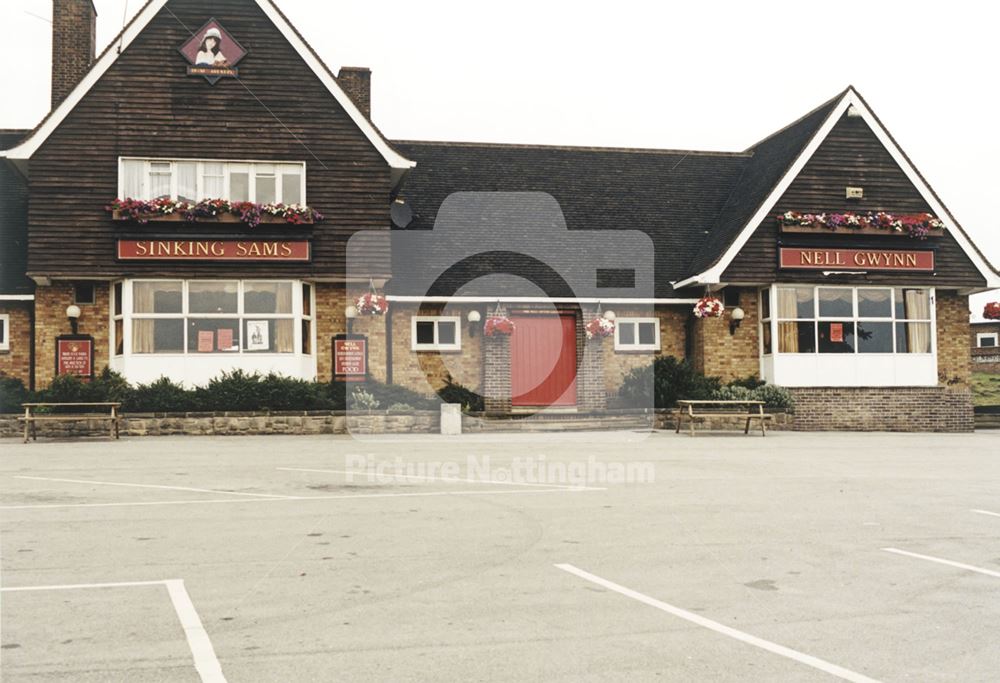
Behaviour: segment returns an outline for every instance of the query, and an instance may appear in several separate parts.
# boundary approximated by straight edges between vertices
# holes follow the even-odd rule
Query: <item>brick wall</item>
[[[31,380],[30,371],[31,335],[31,302],[2,302],[0,306],[0,315],[9,315],[9,328],[7,332],[9,343],[9,351],[0,350],[0,374],[20,379],[26,387],[30,387]]]
[[[613,340],[597,338],[587,340],[584,325],[598,315],[598,308],[585,305],[582,309],[582,316],[578,318],[576,327],[578,360],[577,367],[577,404],[579,408],[594,410],[604,409],[607,405],[607,394],[605,386],[605,373],[604,360],[606,346],[613,346]]]
[[[971,350],[969,346],[969,339],[971,332],[968,296],[959,295],[958,292],[937,290],[936,297],[938,366],[939,383],[954,387],[966,387],[970,385],[971,375]]]
[[[985,348],[981,349],[974,349],[971,351],[972,357],[972,371],[977,372],[995,374],[1000,374],[1000,349],[996,348]]]
[[[724,382],[760,374],[759,347],[759,329],[757,292],[749,287],[740,291],[739,304],[745,313],[745,319],[733,335],[729,332],[731,310],[728,306],[722,317],[696,320],[693,327],[693,355],[691,359],[695,369],[707,375],[721,377]]]
[[[795,401],[794,429],[798,431],[828,431],[839,430],[862,431],[964,432],[974,431],[974,419],[971,393],[967,388],[945,387],[897,387],[891,388],[790,388]]]
[[[52,34],[52,74],[51,104],[54,109],[69,93],[88,71],[95,57],[96,12],[92,0],[54,0],[53,5]]]
[[[487,413],[511,413],[511,375],[510,366],[511,358],[509,337],[505,335],[497,335],[490,337],[485,337],[483,344],[483,361],[484,365],[483,386],[484,405]],[[505,307],[498,305],[491,314],[506,315],[508,311]]]
[[[474,336],[469,334],[468,313],[472,310],[479,310],[484,321],[486,316],[479,306],[433,306],[420,311],[418,306],[394,303],[389,311],[392,316],[392,382],[429,396],[434,395],[434,389],[442,387],[447,377],[475,392],[481,392],[483,373],[483,354],[484,338],[482,332],[483,321],[476,323]],[[416,315],[437,315],[456,316],[460,317],[459,330],[461,341],[461,352],[412,351],[412,331],[411,318]]]
[[[614,310],[618,318],[647,317],[654,316],[660,318],[660,346],[659,355],[672,356],[683,359],[685,352],[685,322],[690,314],[691,308],[688,304],[681,306],[658,306],[652,315],[648,309],[632,309],[616,306]],[[615,395],[621,386],[624,378],[632,369],[650,365],[658,354],[651,351],[615,351],[613,339],[606,339],[603,345],[604,384],[607,395]]]
[[[51,383],[55,374],[55,345],[57,336],[71,333],[71,326],[66,314],[66,308],[74,303],[74,289],[71,283],[55,282],[48,286],[37,288],[35,294],[36,332],[36,389],[43,389]],[[95,282],[95,304],[77,304],[81,310],[78,329],[79,334],[92,336],[94,340],[94,374],[100,373],[107,365],[110,356],[109,339],[110,285],[105,282]]]

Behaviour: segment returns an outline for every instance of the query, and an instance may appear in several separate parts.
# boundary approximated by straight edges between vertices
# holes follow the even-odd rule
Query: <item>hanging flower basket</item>
[[[983,318],[990,320],[1000,320],[1000,302],[990,302],[985,305],[983,313]]]
[[[490,337],[495,336],[510,336],[515,330],[515,324],[508,316],[491,316],[485,321],[484,328],[484,336]]]
[[[356,307],[359,314],[373,316],[386,314],[388,310],[388,302],[386,297],[370,292],[360,295],[356,302]]]
[[[713,296],[705,296],[698,301],[694,307],[693,312],[697,318],[716,318],[721,317],[725,309],[721,300]]]
[[[782,232],[789,233],[806,233],[822,231],[834,231],[851,232],[859,234],[907,235],[912,238],[921,239],[942,234],[945,229],[944,223],[928,213],[894,215],[886,212],[853,213],[851,212],[814,214],[790,211],[776,216]]]
[[[615,330],[615,323],[612,321],[599,316],[587,322],[584,328],[587,340],[597,338],[601,339],[612,336]]]

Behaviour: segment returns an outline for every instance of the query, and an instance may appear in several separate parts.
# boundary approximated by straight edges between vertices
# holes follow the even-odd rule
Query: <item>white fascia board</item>
[[[256,0],[258,5],[294,48],[332,95],[380,153],[391,168],[405,170],[415,167],[417,162],[407,159],[391,148],[370,122],[360,111],[351,98],[344,92],[330,72],[319,60],[315,54],[302,39],[278,9],[272,0]]]
[[[435,303],[540,303],[621,304],[696,304],[699,299],[693,298],[585,298],[563,297],[517,297],[505,296],[497,297],[475,296],[428,296],[406,295],[388,295],[386,300],[404,303],[418,303],[422,302]]]
[[[34,295],[8,295],[0,294],[0,301],[34,301],[35,297]]]
[[[126,28],[119,42],[119,47],[107,49],[85,76],[34,133],[15,147],[0,153],[0,157],[16,160],[28,160],[71,112],[164,6],[168,0],[151,0]],[[405,170],[415,167],[416,163],[405,158],[392,149],[341,88],[336,81],[278,10],[271,0],[256,0],[257,4],[294,48],[383,157],[392,169]]]
[[[773,210],[778,201],[827,137],[847,109],[853,106],[934,212],[935,216],[944,222],[947,228],[986,280],[985,289],[1000,287],[1000,277],[984,259],[916,170],[854,90],[850,89],[831,112],[824,123],[781,180],[717,263],[706,271],[673,284],[677,288],[700,284],[716,284],[721,282],[722,274],[753,234],[756,229]]]

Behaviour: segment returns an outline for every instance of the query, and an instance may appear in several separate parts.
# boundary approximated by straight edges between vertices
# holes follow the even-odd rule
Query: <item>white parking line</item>
[[[1000,517],[1000,513],[985,510],[977,509],[972,509],[971,512],[991,516]]]
[[[180,622],[197,671],[203,683],[227,683],[211,642],[182,580],[178,579],[168,580],[103,583],[35,586],[0,587],[0,592],[19,592],[115,588],[145,586],[165,586],[176,614]]]
[[[455,483],[477,483],[513,486],[542,487],[553,489],[582,490],[606,490],[592,487],[558,484],[554,484],[530,482],[491,480],[493,479],[458,478],[444,477],[429,475],[410,475],[393,472],[379,473],[371,473],[361,470],[340,470],[299,468],[277,467],[276,470],[283,471],[315,473],[347,474],[359,477],[369,477],[378,478],[383,477],[389,479],[397,477],[401,478],[436,481]]]
[[[945,559],[916,553],[893,548],[882,548],[883,551],[896,554],[925,560],[974,572],[998,578],[1000,578],[1000,572],[995,571]]]
[[[229,499],[220,499],[173,501],[152,501],[101,503],[33,504],[0,506],[0,510],[62,509],[70,508],[135,507],[169,505],[240,504],[261,503],[276,503],[296,501],[319,501],[405,497],[468,496],[485,496],[515,494],[534,494],[575,493],[587,491],[605,490],[592,488],[580,489],[569,489],[554,488],[548,489],[505,490],[495,491],[483,490],[443,491],[400,493],[359,494],[270,498],[250,498],[241,500]]]
[[[557,568],[652,607],[656,608],[687,621],[778,655],[785,657],[845,680],[857,683],[877,683],[876,679],[854,672],[821,659],[751,635],[674,606],[584,571],[570,564],[555,564]]]
[[[14,479],[97,485],[154,489],[220,494],[250,497],[286,499],[298,497],[285,495],[242,492],[163,485],[143,484],[121,482],[113,482],[90,480],[84,480],[30,476],[16,475]]]

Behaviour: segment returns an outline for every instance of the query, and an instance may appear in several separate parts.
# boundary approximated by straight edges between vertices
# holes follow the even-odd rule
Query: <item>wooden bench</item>
[[[65,422],[97,420],[110,421],[109,436],[115,439],[119,439],[121,402],[113,402],[91,403],[79,402],[81,403],[23,403],[22,406],[25,410],[24,416],[17,419],[24,422],[24,444],[29,442],[29,432],[32,439],[37,440],[37,430],[36,426],[38,422]],[[59,409],[66,408],[99,408],[108,409],[110,413],[83,414],[44,413],[40,415],[36,412],[39,408],[44,409],[55,408]]]
[[[695,421],[718,416],[737,416],[746,419],[744,434],[749,434],[751,422],[755,420],[760,422],[761,436],[766,436],[766,422],[773,417],[764,413],[764,402],[756,400],[679,400],[677,414],[676,433],[680,433],[682,422],[682,418],[687,417],[691,436],[695,434],[694,425]]]

